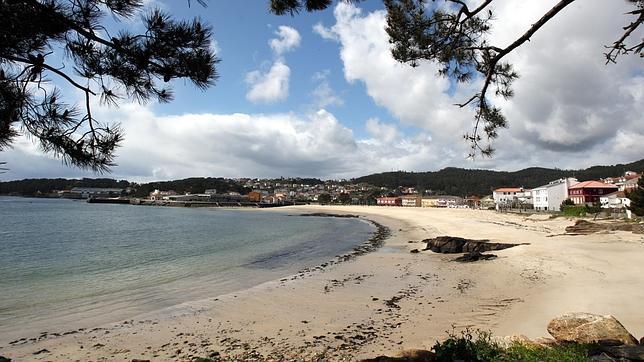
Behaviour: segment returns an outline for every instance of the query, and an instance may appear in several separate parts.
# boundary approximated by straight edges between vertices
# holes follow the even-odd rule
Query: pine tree
[[[117,34],[104,28],[103,20],[108,14],[120,18],[132,18],[141,12],[143,0],[0,0],[0,151],[5,150],[21,132],[38,141],[42,150],[60,157],[65,163],[99,172],[108,171],[114,164],[115,151],[123,139],[123,134],[119,125],[93,118],[90,102],[97,98],[102,104],[115,105],[125,99],[146,102],[152,100],[167,102],[172,100],[172,93],[167,83],[176,78],[189,79],[197,88],[205,88],[213,84],[217,77],[215,66],[218,60],[210,48],[211,29],[198,20],[176,21],[168,14],[157,9],[143,16],[145,31],[139,35],[122,28]],[[84,96],[83,106],[79,108],[65,103],[59,89],[43,86],[50,81],[63,82],[81,91]],[[53,63],[53,53],[66,54],[62,66]]]
[[[634,190],[629,192],[627,195],[631,202],[629,208],[634,214],[640,216],[644,216],[644,177],[640,177],[638,181],[638,187]]]

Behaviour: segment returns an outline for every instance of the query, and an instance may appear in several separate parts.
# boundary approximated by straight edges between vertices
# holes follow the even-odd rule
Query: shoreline
[[[269,212],[313,212],[358,214],[389,227],[391,234],[382,247],[344,263],[333,264],[321,270],[308,271],[305,277],[267,282],[249,289],[190,304],[177,315],[135,320],[115,325],[109,330],[87,331],[12,347],[0,346],[0,355],[18,360],[85,360],[110,359],[189,360],[193,357],[215,355],[231,360],[252,358],[267,360],[281,356],[298,357],[305,360],[323,357],[330,360],[365,358],[416,348],[430,349],[454,325],[457,331],[466,327],[490,330],[498,335],[524,334],[532,338],[547,335],[545,327],[549,320],[562,312],[581,311],[615,315],[635,335],[644,335],[644,317],[640,312],[639,301],[644,299],[644,280],[638,277],[638,262],[644,254],[644,236],[621,232],[572,237],[559,234],[571,220],[546,220],[486,211],[336,206],[296,206],[270,210]],[[435,254],[425,251],[414,255],[408,251],[419,247],[418,240],[444,235],[531,244],[493,252],[500,256],[494,260],[463,264],[451,262],[456,255]]]
[[[355,218],[374,227],[367,235],[368,238],[357,241],[351,249],[338,255],[328,254],[328,259],[324,259],[313,265],[291,270],[289,275],[276,276],[270,280],[260,281],[256,284],[248,286],[240,286],[236,289],[215,294],[195,300],[188,300],[181,303],[118,318],[112,318],[112,320],[77,325],[72,329],[51,328],[31,329],[26,333],[14,333],[13,338],[5,338],[0,341],[0,353],[4,349],[14,346],[18,346],[85,332],[89,332],[112,329],[122,321],[140,319],[150,320],[150,318],[166,319],[166,317],[185,314],[201,307],[194,307],[202,305],[207,301],[231,294],[242,292],[247,289],[251,289],[269,283],[280,282],[302,278],[313,272],[323,272],[327,267],[352,260],[359,256],[379,249],[389,234],[389,229],[381,224],[369,219],[363,218],[357,215],[350,215],[350,218]],[[338,217],[347,218],[343,215],[327,214],[310,215],[306,214],[294,214],[290,216]],[[215,210],[222,210],[241,211],[235,207],[211,207]],[[240,209],[248,212],[259,211],[267,211],[267,209],[256,208],[254,209]]]

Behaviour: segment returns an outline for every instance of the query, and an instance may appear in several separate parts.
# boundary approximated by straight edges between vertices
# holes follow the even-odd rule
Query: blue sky
[[[514,84],[515,97],[508,101],[494,98],[490,101],[501,107],[509,122],[495,143],[497,154],[492,158],[467,159],[468,146],[461,137],[472,128],[472,110],[453,106],[479,91],[480,80],[456,87],[451,81],[437,76],[437,65],[425,62],[415,69],[399,63],[391,57],[381,1],[372,0],[350,4],[340,1],[326,11],[279,17],[268,12],[268,1],[210,1],[207,8],[181,1],[149,0],[147,7],[159,6],[177,18],[189,19],[197,16],[212,26],[221,63],[218,67],[220,78],[215,86],[202,92],[183,80],[174,81],[175,100],[168,104],[140,104],[124,102],[116,109],[94,104],[95,115],[104,121],[121,124],[127,136],[118,153],[117,164],[108,177],[145,181],[200,176],[249,177],[301,176],[327,178],[347,178],[391,170],[428,171],[450,166],[503,170],[516,170],[533,166],[579,169],[598,164],[627,163],[644,157],[644,62],[638,57],[622,57],[616,65],[604,65],[604,45],[614,42],[629,19],[625,14],[630,8],[626,1],[588,0],[571,4],[533,36],[531,40],[507,57],[521,76]],[[9,162],[10,172],[0,175],[0,180],[34,177],[94,177],[99,175],[62,165],[53,155],[43,154],[32,140],[23,137],[15,141],[14,148],[0,154],[0,159]],[[494,0],[495,19],[489,41],[500,47],[509,45],[558,1],[554,0]],[[136,19],[117,22],[109,27],[142,30]],[[51,78],[72,100],[78,96],[56,78]],[[640,28],[634,38],[644,37]]]
[[[328,26],[334,23],[333,8],[318,12],[279,16],[267,12],[268,3],[250,7],[248,2],[234,1],[210,1],[206,9],[194,3],[189,8],[181,1],[165,2],[162,7],[178,18],[199,17],[212,26],[221,61],[218,67],[220,78],[215,86],[203,92],[196,90],[191,84],[180,81],[175,83],[176,99],[173,103],[154,106],[160,114],[175,114],[192,112],[233,113],[242,111],[249,113],[267,113],[302,112],[315,108],[315,100],[312,93],[319,83],[314,78],[317,73],[326,72],[329,85],[342,99],[344,104],[327,107],[359,136],[367,136],[363,125],[365,120],[375,117],[386,119],[390,117],[386,109],[378,106],[365,92],[364,85],[358,82],[351,84],[343,78],[342,61],[338,58],[338,43],[324,39],[313,31],[314,24],[321,23]],[[269,45],[269,40],[275,38],[279,26],[287,26],[297,30],[301,37],[300,45],[285,55],[285,62],[291,69],[288,99],[272,103],[252,103],[245,98],[249,88],[244,81],[246,73],[267,67],[273,60],[274,56]],[[363,3],[361,7],[367,11],[382,7],[382,2],[372,1]]]

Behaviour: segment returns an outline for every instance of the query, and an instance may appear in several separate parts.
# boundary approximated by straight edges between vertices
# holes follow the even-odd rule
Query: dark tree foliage
[[[341,193],[338,197],[338,199],[339,203],[344,204],[350,204],[352,200],[351,195],[348,193]]]
[[[119,188],[123,189],[137,185],[124,180],[119,181],[105,178],[93,179],[86,178],[80,179],[65,179],[59,178],[57,179],[28,179],[12,181],[0,182],[0,194],[5,195],[35,196],[41,193],[45,194],[61,190],[68,190],[77,187]]]
[[[205,88],[213,84],[217,77],[215,66],[218,60],[210,49],[211,29],[196,19],[189,21],[177,21],[158,9],[142,16],[146,31],[141,34],[134,34],[125,29],[112,34],[102,25],[105,17],[111,15],[118,19],[131,18],[140,13],[143,0],[0,0],[0,151],[5,150],[21,132],[37,140],[43,151],[53,153],[67,164],[100,172],[108,171],[114,164],[115,151],[124,137],[120,125],[94,119],[90,105],[93,98],[104,104],[115,106],[123,99],[132,99],[143,103],[152,100],[167,102],[172,100],[172,93],[167,83],[176,78],[187,78],[199,88]],[[76,88],[84,94],[83,107],[66,104],[57,88],[52,89],[43,84],[54,79]],[[64,53],[63,64],[53,64],[53,53],[60,57]]]
[[[500,108],[491,104],[488,95],[492,89],[496,95],[507,99],[513,96],[512,84],[519,76],[510,63],[503,61],[504,57],[526,42],[544,25],[575,0],[561,0],[513,42],[504,49],[489,43],[487,39],[495,15],[490,7],[494,0],[479,0],[475,6],[469,7],[464,0],[383,0],[387,10],[387,30],[392,46],[392,56],[399,61],[415,67],[423,61],[430,61],[439,64],[439,75],[451,78],[460,83],[470,82],[478,78],[484,79],[481,90],[457,106],[462,107],[473,106],[475,110],[474,124],[471,132],[464,135],[471,147],[470,158],[477,155],[490,156],[495,152],[490,142],[498,137],[498,129],[507,127],[507,121]],[[644,39],[637,39],[632,43],[630,37],[644,22],[644,0],[626,0],[633,5],[633,10],[625,15],[633,16],[632,21],[622,29],[623,33],[613,44],[607,46],[607,63],[615,62],[620,55],[636,54],[644,58]],[[303,7],[310,11],[320,10],[332,5],[332,0],[271,0],[271,9],[275,14],[298,13]]]
[[[242,194],[246,194],[252,190],[244,187],[240,184],[232,180],[222,178],[202,177],[178,180],[154,182],[138,185],[135,195],[138,197],[146,197],[148,194],[156,189],[163,190],[172,190],[178,193],[204,193],[206,189],[216,189],[218,193],[222,193],[234,191]]]
[[[299,12],[304,8],[308,12],[323,10],[333,4],[334,0],[270,0],[270,10],[277,15],[282,15],[287,14],[293,15]],[[343,0],[349,2],[358,2],[363,0]]]
[[[331,201],[331,197],[330,195],[326,193],[323,193],[318,196],[318,202],[321,204],[329,204]]]
[[[154,182],[139,184],[122,180],[119,181],[111,179],[105,178],[94,179],[84,178],[82,179],[30,179],[2,182],[0,182],[0,195],[10,195],[33,196],[40,193],[45,194],[61,190],[66,190],[76,187],[122,188],[130,188],[134,189],[133,196],[140,197],[146,197],[151,192],[156,189],[165,190],[173,190],[179,193],[202,193],[207,189],[215,189],[220,193],[232,191],[246,194],[251,191],[233,180],[221,178],[191,178],[179,180]]]
[[[640,216],[644,216],[644,177],[640,177],[638,183],[638,187],[634,190],[628,193],[627,196],[631,202],[629,209],[636,215]]]

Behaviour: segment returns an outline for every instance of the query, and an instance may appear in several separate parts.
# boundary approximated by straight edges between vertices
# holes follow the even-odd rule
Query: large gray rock
[[[519,245],[521,244],[492,243],[488,240],[476,240],[450,236],[440,236],[435,238],[422,240],[428,244],[424,250],[430,250],[439,253],[463,253],[478,252],[480,253],[493,250],[500,250]]]
[[[616,360],[641,361],[644,361],[644,346],[621,346],[601,347],[601,350],[603,353],[608,355]]]
[[[604,316],[587,313],[568,313],[554,319],[548,324],[547,329],[550,334],[559,342],[594,343],[605,343],[627,345],[633,346],[638,345],[638,341],[631,335],[619,321],[609,314]]]
[[[392,357],[390,356],[379,356],[374,358],[361,360],[361,362],[433,362],[437,360],[433,352],[425,350],[406,350],[401,352],[397,355]]]
[[[461,256],[454,259],[454,261],[463,262],[476,262],[476,261],[492,259],[496,258],[497,256],[493,254],[483,254],[477,251],[473,252],[470,252],[466,253]]]

